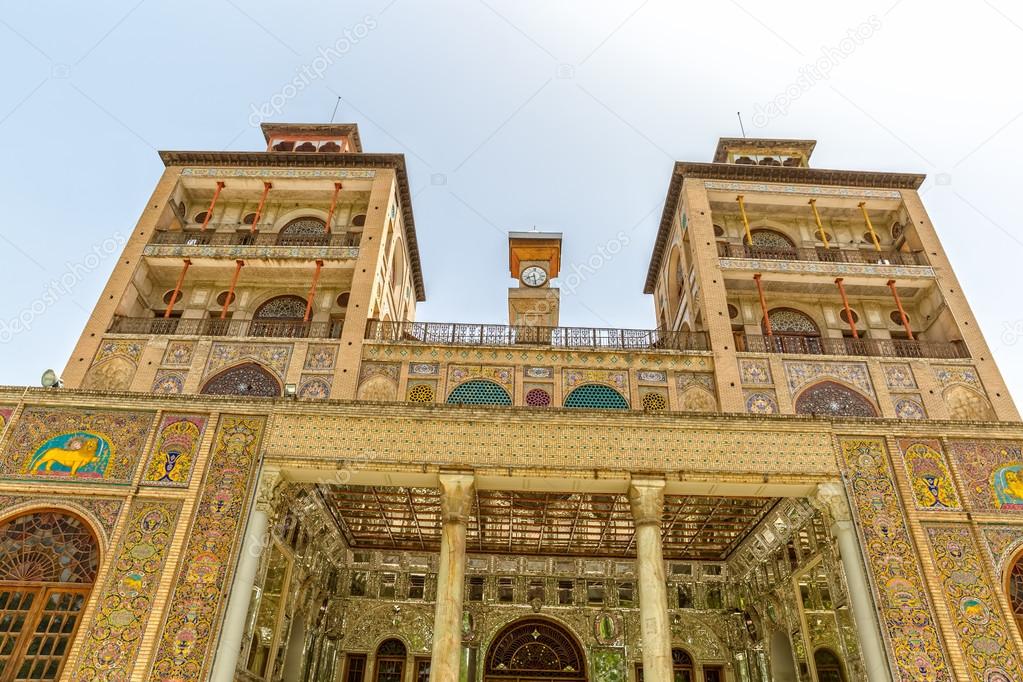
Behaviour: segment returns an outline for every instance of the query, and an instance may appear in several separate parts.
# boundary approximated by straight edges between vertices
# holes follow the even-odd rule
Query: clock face
[[[547,281],[547,274],[545,270],[538,266],[530,266],[521,272],[521,281],[531,287],[539,287]]]

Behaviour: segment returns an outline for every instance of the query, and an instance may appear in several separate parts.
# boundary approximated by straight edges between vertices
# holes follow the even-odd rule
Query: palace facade
[[[416,305],[426,296],[404,157],[364,152],[355,125],[266,124],[264,152],[161,152],[166,169],[144,209],[55,389],[0,388],[0,680],[435,682],[835,682],[901,680],[1001,682],[1023,679],[1023,425],[919,196],[921,175],[819,169],[810,165],[813,141],[722,138],[711,163],[679,162],[673,168],[644,288],[655,304],[650,330],[560,327],[562,233],[509,233],[508,325],[416,321]]]

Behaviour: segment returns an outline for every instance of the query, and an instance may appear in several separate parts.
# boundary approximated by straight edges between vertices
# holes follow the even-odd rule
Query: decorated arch
[[[488,651],[485,666],[485,681],[490,682],[508,681],[523,682],[531,679],[548,681],[583,682],[587,679],[585,671],[585,659],[581,645],[574,635],[558,623],[538,618],[528,618],[510,623],[495,638]]]

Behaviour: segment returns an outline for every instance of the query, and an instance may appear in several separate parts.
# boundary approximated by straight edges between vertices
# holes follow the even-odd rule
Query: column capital
[[[439,479],[439,486],[441,490],[441,519],[443,523],[451,522],[465,524],[468,520],[474,499],[475,483],[474,476],[462,474],[440,474]]]
[[[633,480],[630,485],[628,495],[635,525],[640,526],[649,524],[660,525],[662,520],[665,482],[661,480]]]
[[[281,478],[281,473],[279,469],[266,469],[261,472],[256,492],[255,505],[258,510],[267,513],[272,511],[277,486]]]
[[[818,485],[812,501],[816,507],[828,513],[833,521],[838,523],[851,521],[851,512],[843,483],[836,481],[829,481]]]

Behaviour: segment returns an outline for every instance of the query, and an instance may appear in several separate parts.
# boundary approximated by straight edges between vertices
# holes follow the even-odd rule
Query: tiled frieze
[[[1019,442],[991,440],[980,441],[964,440],[951,440],[949,444],[950,456],[954,461],[963,480],[964,493],[972,510],[980,512],[1001,512],[1018,513],[1023,511],[1023,456]]]
[[[142,480],[143,485],[185,488],[189,485],[196,458],[198,454],[208,419],[208,415],[182,415],[172,414],[163,416]]]
[[[1016,678],[1023,668],[1014,652],[1008,625],[1003,618],[994,589],[986,578],[981,555],[968,526],[964,524],[938,524],[924,527],[944,597],[956,627],[955,631],[970,673],[970,679],[976,682],[1008,682]]]
[[[127,523],[110,572],[100,594],[98,611],[90,627],[83,632],[83,645],[77,664],[70,678],[75,682],[127,679],[126,673],[134,667],[159,584],[169,553],[169,549],[181,508],[182,501],[142,500],[134,501],[128,513]]]
[[[917,508],[924,510],[961,510],[959,498],[940,443],[935,440],[924,440],[902,439],[899,443],[905,467],[915,499]]]
[[[12,427],[0,463],[0,477],[34,480],[53,480],[100,483],[128,483],[144,452],[145,444],[155,413],[143,412],[27,407]]]
[[[897,678],[903,680],[927,679],[936,682],[952,682],[953,677],[939,634],[934,612],[926,589],[924,576],[911,537],[884,442],[878,438],[848,438],[840,441],[842,464],[846,471],[846,482],[877,603],[884,637]]]
[[[211,651],[217,637],[221,610],[227,592],[244,521],[243,515],[265,424],[264,417],[226,415],[221,417],[199,499],[194,512],[193,524],[181,556],[181,570],[172,588],[165,622],[159,638],[150,680],[154,682],[204,679],[212,658]]]

